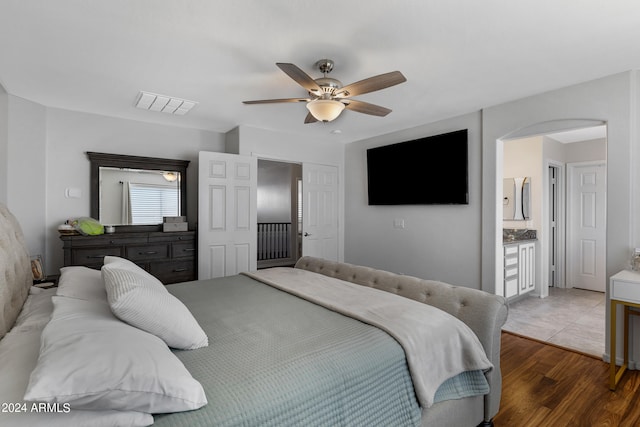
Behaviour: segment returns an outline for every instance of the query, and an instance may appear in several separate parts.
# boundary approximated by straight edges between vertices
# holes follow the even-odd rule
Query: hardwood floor
[[[503,332],[502,337],[501,362],[503,381],[502,399],[499,412],[494,419],[495,427],[558,426],[596,426],[600,427],[619,426],[640,426],[640,371],[627,371],[615,391],[610,391],[608,387],[608,372],[609,365],[597,358],[563,349]]]

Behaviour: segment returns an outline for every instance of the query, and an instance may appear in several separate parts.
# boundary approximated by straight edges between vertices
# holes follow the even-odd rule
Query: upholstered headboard
[[[28,295],[30,287],[33,283],[29,254],[25,246],[23,232],[17,220],[4,205],[0,203],[0,339],[4,336],[13,325]]]

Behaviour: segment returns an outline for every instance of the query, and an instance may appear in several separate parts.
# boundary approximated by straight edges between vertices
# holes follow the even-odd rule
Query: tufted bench
[[[491,388],[491,393],[485,396],[485,420],[490,420],[498,412],[501,392],[500,351],[501,329],[507,318],[507,309],[506,300],[502,297],[474,289],[456,286],[441,282],[421,279],[415,277],[395,274],[390,272],[367,267],[332,261],[311,257],[303,257],[296,263],[295,267],[358,284],[386,291],[436,307],[458,318],[470,327],[478,337],[495,368],[486,375]]]

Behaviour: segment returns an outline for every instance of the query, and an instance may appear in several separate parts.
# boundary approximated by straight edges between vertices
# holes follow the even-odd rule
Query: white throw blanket
[[[494,367],[486,356],[482,345],[471,329],[460,320],[437,308],[380,290],[359,285],[300,269],[282,268],[273,268],[244,274],[279,289],[320,305],[329,309],[380,328],[391,335],[400,343],[404,350],[419,403],[423,407],[430,407],[433,403],[435,394],[439,386],[448,379],[468,370],[487,370]]]

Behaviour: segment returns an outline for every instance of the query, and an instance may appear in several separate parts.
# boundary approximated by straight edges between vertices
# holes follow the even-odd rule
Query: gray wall
[[[404,274],[448,282],[473,288],[480,288],[481,266],[480,248],[481,244],[481,114],[478,112],[346,145],[345,160],[345,200],[346,212],[345,261],[360,264]],[[369,206],[367,199],[366,149],[462,129],[469,129],[469,205],[378,206]],[[394,219],[402,219],[405,223],[405,229],[394,228]],[[424,165],[428,168],[428,158]]]
[[[183,159],[192,161],[188,170],[188,220],[194,224],[197,220],[197,152],[202,151],[224,151],[224,135],[213,132],[152,124],[50,108],[10,95],[0,94],[0,155],[0,177],[7,177],[2,182],[0,201],[4,202],[21,221],[30,254],[43,254],[46,273],[55,273],[62,264],[61,242],[58,237],[57,226],[70,217],[89,216],[89,162],[86,156],[86,151]],[[77,188],[81,190],[81,197],[77,199],[65,199],[65,188]],[[2,112],[5,105],[7,113]]]
[[[7,98],[6,147],[6,193],[5,200],[8,207],[19,220],[24,231],[27,248],[31,255],[42,255],[46,263],[45,245],[46,231],[45,223],[46,215],[46,193],[47,189],[46,172],[46,109],[41,105],[8,94]]]
[[[260,160],[258,160],[257,218],[258,222],[291,222],[291,204],[292,164],[288,163]]]
[[[52,262],[47,262],[47,268],[55,269],[62,265],[62,255],[61,244],[56,231],[57,226],[68,218],[90,215],[90,201],[89,181],[90,163],[85,153],[91,151],[131,155],[190,160],[191,162],[187,170],[187,220],[193,225],[197,220],[197,211],[198,151],[224,151],[224,135],[208,131],[167,126],[52,108],[47,110],[47,147],[49,153],[47,157],[47,251]],[[83,197],[76,199],[65,199],[65,188],[80,188]]]
[[[7,205],[8,177],[8,96],[3,86],[0,83],[0,203]]]
[[[501,197],[496,184],[496,175],[501,177],[502,169],[498,149],[502,139],[534,130],[539,134],[561,129],[566,121],[579,120],[601,121],[607,123],[607,273],[607,277],[625,268],[632,248],[640,242],[638,231],[640,227],[639,178],[636,166],[639,162],[640,144],[637,132],[638,118],[637,103],[638,93],[637,89],[638,77],[636,72],[627,72],[538,95],[483,110],[483,264],[483,289],[493,292],[496,284],[496,272],[501,264],[498,247],[500,222],[496,220]]]
[[[233,153],[258,157],[260,159],[298,163],[303,165],[303,174],[305,164],[314,164],[334,166],[338,171],[338,254],[338,261],[344,260],[344,198],[345,144],[335,141],[329,134],[325,137],[316,137],[312,136],[302,137],[298,135],[245,126],[241,126],[228,132],[227,148]]]

